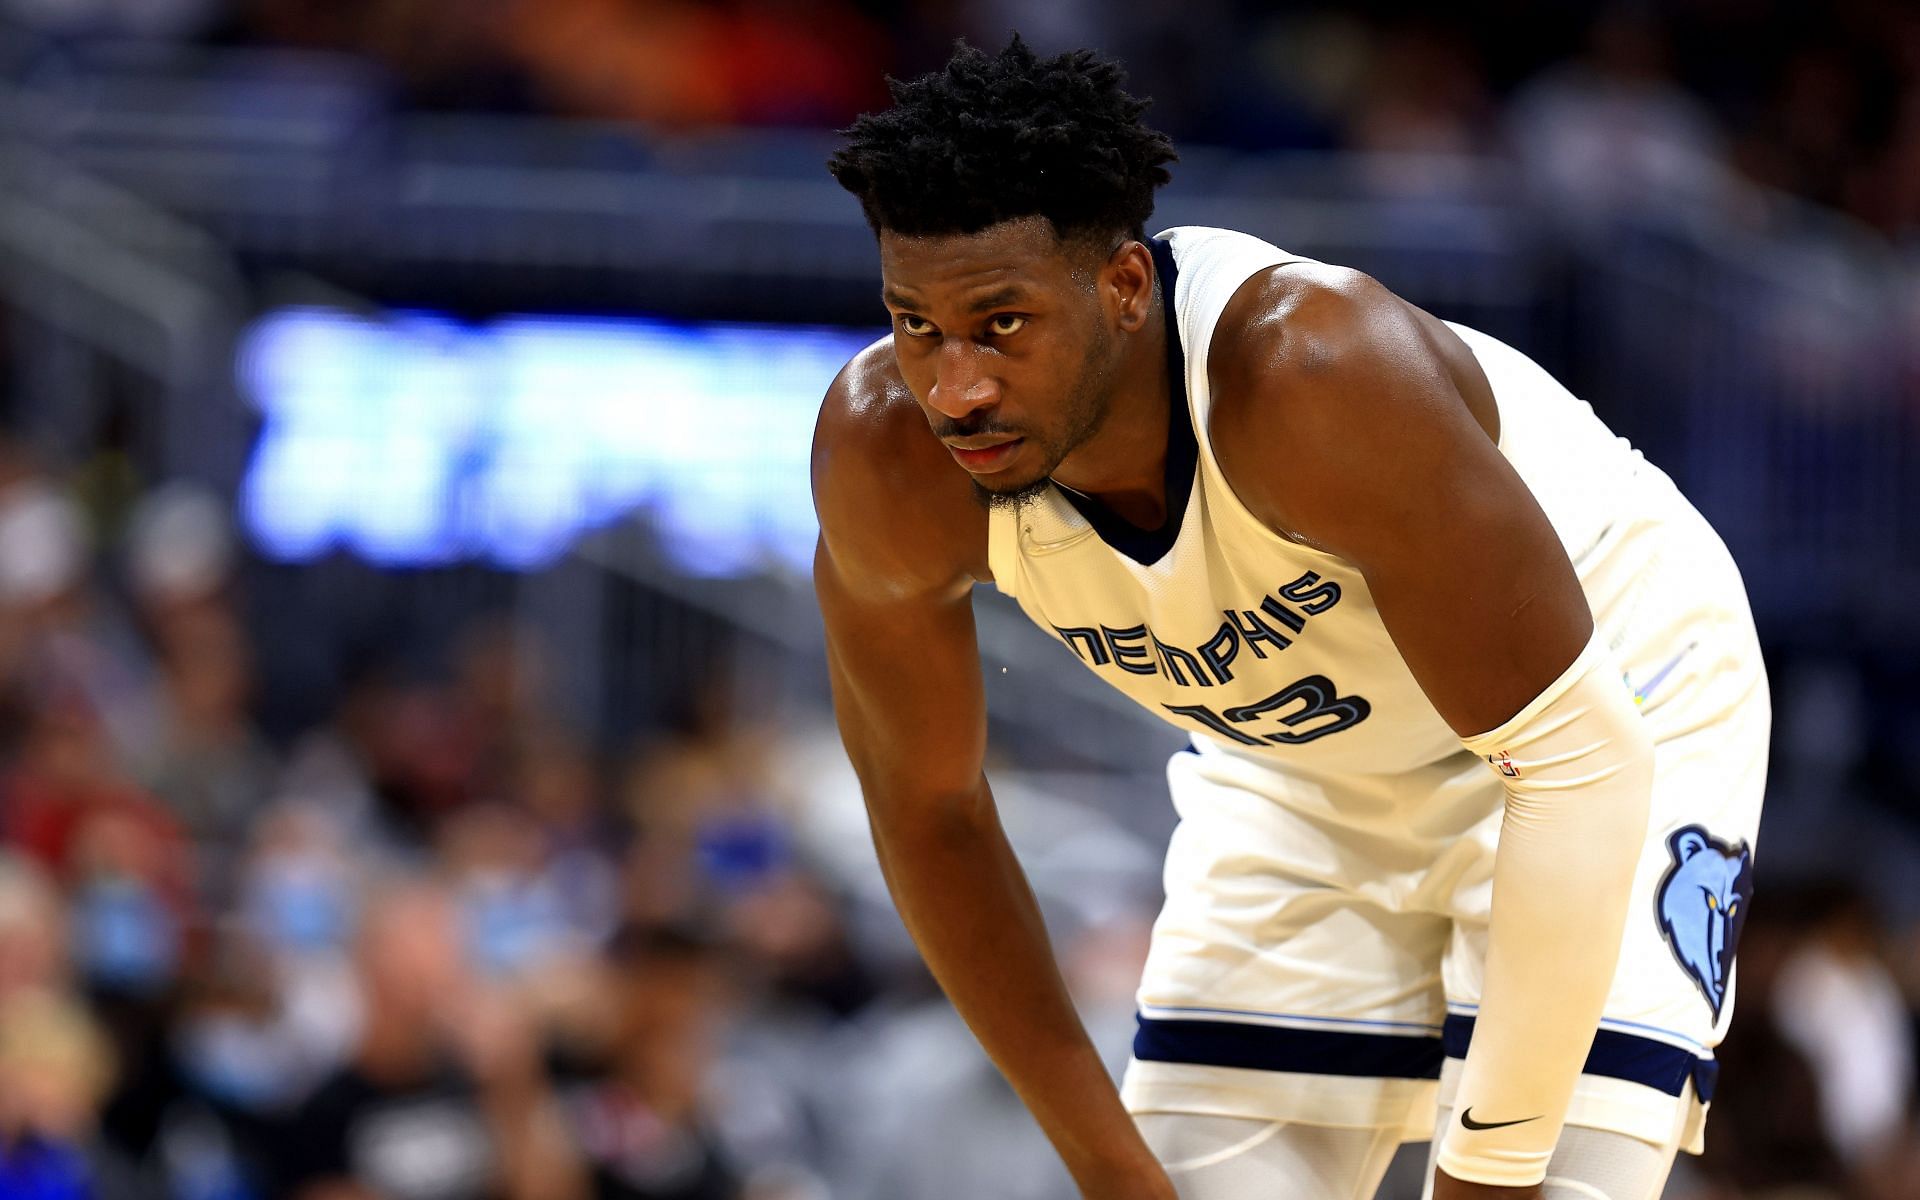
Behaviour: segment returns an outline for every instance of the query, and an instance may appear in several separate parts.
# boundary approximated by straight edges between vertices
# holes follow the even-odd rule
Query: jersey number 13
[[[1260,746],[1268,744],[1300,745],[1356,725],[1370,716],[1371,706],[1362,696],[1338,696],[1336,687],[1326,676],[1315,674],[1299,679],[1260,701],[1217,711],[1203,705],[1162,705],[1169,712],[1197,723],[1207,732],[1245,745]],[[1261,727],[1274,724],[1282,727],[1266,733]]]

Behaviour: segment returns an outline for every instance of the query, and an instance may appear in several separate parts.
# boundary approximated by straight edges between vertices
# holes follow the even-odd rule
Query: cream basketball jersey
[[[1434,710],[1395,649],[1358,569],[1336,556],[1287,540],[1264,527],[1237,499],[1217,464],[1209,439],[1208,351],[1222,310],[1239,285],[1261,270],[1302,259],[1245,234],[1185,226],[1151,241],[1167,308],[1174,410],[1167,459],[1167,522],[1157,533],[1134,529],[1088,498],[1053,487],[1015,510],[995,509],[990,520],[990,556],[996,583],[1089,669],[1208,748],[1311,773],[1398,773],[1461,751],[1459,741]],[[1492,384],[1499,410],[1500,448],[1534,494],[1567,548],[1600,627],[1629,667],[1649,662],[1649,693],[1672,631],[1635,628],[1636,587],[1658,540],[1640,536],[1681,503],[1670,482],[1530,359],[1493,338],[1455,325]]]

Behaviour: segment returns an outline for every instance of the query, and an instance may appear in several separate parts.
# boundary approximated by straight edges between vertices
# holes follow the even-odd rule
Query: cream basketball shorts
[[[1406,1141],[1426,1139],[1471,1038],[1482,981],[1493,865],[1505,792],[1490,765],[1464,751],[1407,773],[1316,777],[1199,738],[1167,768],[1178,817],[1165,868],[1166,894],[1138,995],[1139,1026],[1122,1093],[1131,1111],[1200,1113],[1349,1127],[1398,1128]],[[1682,1128],[1681,1145],[1696,1152],[1716,1078],[1713,1052],[1734,1012],[1734,948],[1749,905],[1771,717],[1766,679],[1739,575],[1717,536],[1681,501],[1635,611],[1607,633],[1656,743],[1656,784],[1617,973],[1567,1121],[1662,1144]],[[1577,911],[1583,896],[1559,898]]]

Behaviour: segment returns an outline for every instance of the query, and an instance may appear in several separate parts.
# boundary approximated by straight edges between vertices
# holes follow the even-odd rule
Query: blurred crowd
[[[1592,0],[1546,5],[1480,0],[1440,7],[1401,0],[1301,0],[1277,5],[1238,0],[1070,0],[1044,5],[978,0],[491,0],[455,6],[424,0],[0,0],[0,16],[58,37],[112,34],[346,51],[386,64],[406,103],[417,107],[554,112],[631,120],[673,129],[742,125],[832,126],[884,101],[883,74],[911,75],[939,64],[955,36],[996,47],[1016,27],[1043,50],[1094,45],[1128,62],[1137,90],[1157,98],[1154,119],[1180,140],[1250,149],[1324,148],[1451,152],[1515,148],[1593,181],[1623,171],[1621,186],[1713,165],[1841,209],[1896,236],[1920,226],[1920,11],[1900,0],[1841,0],[1816,6],[1789,0]],[[1527,146],[1544,133],[1556,146]]]
[[[554,722],[534,636],[490,617],[446,637],[443,672],[404,677],[382,663],[355,670],[319,726],[271,741],[258,727],[258,661],[276,650],[253,639],[222,505],[180,485],[135,494],[117,512],[88,471],[55,477],[10,445],[0,466],[0,1196],[36,1200],[770,1200],[1058,1194],[1065,1175],[927,980],[883,903],[846,768],[807,761],[838,750],[831,733],[801,740],[731,717],[719,687],[675,725],[639,730],[610,750]],[[1147,910],[1138,900],[1098,921],[1059,924],[1072,973],[1122,1053]]]
[[[245,558],[215,497],[182,485],[131,489],[98,466],[59,473],[6,444],[0,473],[0,1196],[53,1200],[850,1200],[1072,1200],[1071,1188],[1035,1129],[923,974],[885,906],[846,769],[830,732],[795,735],[742,716],[718,686],[680,720],[603,745],[557,723],[534,632],[490,619],[447,634],[440,672],[402,674],[382,662],[355,668],[316,726],[271,739],[259,727],[259,663],[280,651],[249,633]],[[1913,1033],[1920,1006],[1920,928],[1891,929],[1861,892],[1767,883],[1742,954],[1741,1018],[1727,1047],[1707,1159],[1685,1166],[1669,1194],[1703,1200],[1773,1197],[1897,1200],[1920,1196]],[[1154,897],[1139,887],[1054,882],[1038,880],[1067,973],[1099,1042],[1119,1064],[1130,1036],[1131,999]],[[1106,834],[1064,857],[1146,864],[1149,885],[1156,852]],[[1417,1177],[1402,1172],[1383,1196],[1417,1195]],[[1072,815],[1056,849],[1097,825]]]

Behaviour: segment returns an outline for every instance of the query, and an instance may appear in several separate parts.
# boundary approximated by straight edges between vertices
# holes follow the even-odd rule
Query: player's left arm
[[[1469,405],[1462,389],[1480,391],[1483,419],[1493,419],[1483,375],[1452,331],[1355,272],[1297,264],[1257,277],[1239,291],[1220,322],[1210,365],[1216,402],[1209,431],[1223,469],[1242,501],[1276,531],[1357,564],[1397,649],[1439,713],[1474,752],[1501,758],[1508,799],[1497,856],[1484,992],[1452,1126],[1444,1134],[1435,1199],[1536,1194],[1592,1039],[1618,959],[1634,871],[1644,840],[1652,782],[1652,745],[1600,638],[1570,560],[1548,518]]]

